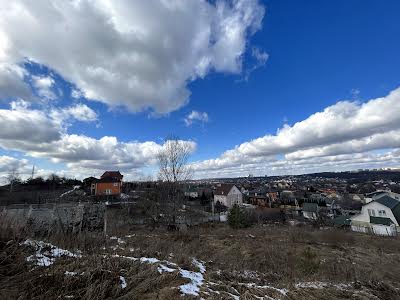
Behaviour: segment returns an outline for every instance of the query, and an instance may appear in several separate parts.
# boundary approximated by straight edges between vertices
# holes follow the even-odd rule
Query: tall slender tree
[[[163,191],[163,201],[164,206],[172,218],[172,222],[175,223],[177,211],[180,207],[183,201],[183,197],[180,191],[180,184],[191,178],[192,171],[188,163],[189,158],[193,148],[192,144],[189,142],[183,141],[173,135],[167,139],[157,157],[158,159],[159,170],[158,177],[162,181]]]

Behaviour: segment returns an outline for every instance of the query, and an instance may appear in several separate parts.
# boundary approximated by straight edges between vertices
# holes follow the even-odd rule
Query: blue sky
[[[352,109],[354,117],[364,104],[386,95],[400,87],[399,68],[400,39],[399,1],[270,1],[216,1],[206,6],[201,1],[198,7],[185,7],[179,16],[189,29],[182,32],[167,18],[168,13],[156,6],[132,7],[122,1],[126,11],[137,9],[150,15],[160,13],[160,24],[165,20],[166,32],[157,36],[170,35],[178,41],[182,38],[182,44],[175,43],[166,50],[154,50],[158,46],[147,42],[140,53],[140,60],[152,57],[148,65],[135,65],[118,73],[128,62],[117,68],[119,61],[109,65],[103,61],[119,57],[121,50],[128,55],[137,54],[135,42],[123,40],[125,28],[118,28],[126,16],[122,12],[109,16],[102,11],[102,17],[112,17],[119,36],[115,37],[106,25],[97,30],[86,24],[76,32],[72,24],[65,35],[66,48],[78,41],[84,45],[62,51],[50,37],[58,33],[45,26],[53,18],[44,12],[61,13],[66,25],[82,22],[79,13],[89,8],[77,7],[25,4],[18,8],[41,21],[43,26],[33,27],[33,38],[25,34],[30,21],[20,24],[13,14],[2,16],[10,23],[0,22],[0,42],[3,35],[5,54],[3,60],[0,52],[0,81],[0,107],[6,116],[12,101],[25,100],[25,113],[34,109],[58,124],[60,135],[79,135],[98,140],[105,136],[115,137],[120,144],[134,142],[140,145],[146,142],[162,145],[164,138],[172,134],[196,144],[191,159],[198,173],[196,177],[257,174],[286,174],[329,170],[343,170],[361,167],[398,167],[398,146],[395,142],[400,123],[396,118],[373,126],[374,116],[369,120],[363,119],[371,131],[358,134],[357,128],[331,140],[323,138],[327,131],[315,132],[316,145],[291,145],[290,151],[284,149],[268,152],[265,144],[250,144],[255,139],[268,136],[277,137],[277,131],[285,126],[293,128],[295,124],[344,100],[359,102]],[[0,153],[3,157],[3,165],[0,169],[5,174],[11,165],[21,167],[21,173],[26,172],[34,162],[44,174],[53,170],[69,174],[91,175],[105,168],[121,168],[135,178],[155,172],[154,149],[129,160],[129,154],[121,164],[118,158],[105,162],[106,158],[96,159],[97,164],[90,162],[90,157],[80,157],[75,144],[61,143],[56,147],[65,147],[64,152],[72,151],[74,155],[38,150],[10,138],[0,138]],[[276,170],[268,161],[288,161],[287,155],[300,150],[311,150],[351,141],[355,144],[376,134],[386,134],[394,140],[390,145],[380,144],[366,150],[360,146],[355,147],[356,152],[344,151],[328,155],[309,156],[315,161],[303,163],[306,167],[298,169],[291,167]],[[222,41],[219,47],[206,46],[190,49],[182,36],[199,32],[208,25],[215,34],[209,41]],[[84,105],[97,116],[92,118],[76,117],[77,110],[65,111],[77,105]],[[30,95],[19,83],[18,88],[10,88],[19,71],[14,68],[20,68],[24,74],[20,79],[29,85]],[[227,19],[236,37],[230,41],[215,23],[225,24]],[[184,120],[193,111],[207,114],[206,120],[195,120],[188,126]],[[50,96],[43,93],[43,86],[35,85],[38,79],[50,77],[53,81],[49,86]],[[331,164],[318,168],[319,163],[315,159],[337,160],[339,155],[353,155],[353,159],[341,156],[339,165]],[[205,58],[212,61],[200,72],[194,62]],[[140,86],[131,88],[130,76],[141,79],[145,96]],[[197,16],[199,7],[214,17],[213,21]],[[230,158],[236,165],[226,164],[227,151],[235,152],[234,158]],[[252,146],[252,151],[236,151],[242,144]],[[254,49],[269,58],[265,61],[254,55]],[[74,98],[71,94],[72,90],[80,90],[83,96]],[[124,80],[112,83],[115,74],[124,76]],[[254,167],[255,160],[266,165],[261,170]],[[346,116],[345,120],[358,124],[361,120]],[[163,65],[166,59],[176,62],[172,67]],[[121,44],[109,50],[109,40]],[[300,133],[293,130],[293,140],[301,139]],[[203,56],[186,59],[197,51]],[[97,8],[91,10],[95,24]],[[182,97],[182,88],[191,94]],[[387,100],[397,104],[400,100],[396,98]],[[82,61],[88,66],[79,71]],[[14,21],[21,29],[11,28]],[[131,27],[139,29],[141,24],[135,23]],[[152,79],[154,68],[159,75]],[[225,12],[220,16],[213,16],[218,11]],[[79,146],[92,151],[87,144]],[[375,111],[382,116],[388,111]],[[188,21],[198,17],[199,23]],[[143,24],[145,29],[154,24]],[[149,35],[161,29],[157,27]],[[362,164],[359,155],[364,155]],[[320,124],[311,122],[316,128]],[[170,78],[172,83],[164,84]]]

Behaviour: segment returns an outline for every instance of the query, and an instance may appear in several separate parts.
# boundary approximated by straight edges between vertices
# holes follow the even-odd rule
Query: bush
[[[304,275],[312,275],[318,272],[320,264],[320,262],[316,253],[309,247],[307,247],[302,253],[300,260],[300,266],[302,271]]]
[[[252,224],[251,216],[246,211],[242,209],[236,204],[229,210],[228,219],[228,223],[231,227],[236,229],[239,228],[245,228],[251,226]]]

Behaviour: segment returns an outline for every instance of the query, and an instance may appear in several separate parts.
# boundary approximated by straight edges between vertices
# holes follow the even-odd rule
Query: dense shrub
[[[253,219],[248,212],[243,209],[241,209],[236,203],[229,211],[228,217],[228,221],[229,225],[233,228],[245,228],[251,226],[253,222]]]

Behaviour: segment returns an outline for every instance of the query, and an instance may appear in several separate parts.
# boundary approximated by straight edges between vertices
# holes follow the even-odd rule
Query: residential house
[[[379,235],[396,235],[400,230],[399,223],[400,225],[400,201],[387,195],[383,195],[368,203],[363,206],[360,214],[351,217],[351,227],[353,231],[372,233]]]
[[[189,186],[185,189],[184,194],[186,197],[193,198],[198,198],[199,196],[198,190],[197,190],[194,188]]]
[[[247,201],[250,204],[258,206],[266,206],[271,207],[271,202],[268,194],[266,189],[264,188],[259,188],[261,189],[252,190],[248,192]]]
[[[122,181],[123,175],[118,171],[107,171],[99,178],[101,179],[96,179],[93,183],[92,181],[91,190],[91,194],[94,195],[99,196],[103,195],[112,196],[120,195],[121,193]]]
[[[308,202],[304,203],[303,204],[302,210],[304,218],[312,220],[316,220],[318,218],[318,214],[319,208],[317,203],[306,203]]]
[[[400,201],[400,194],[395,193],[390,191],[391,190],[379,190],[369,193],[366,194],[364,199],[364,203],[368,203],[379,198],[384,196],[388,196]]]
[[[239,189],[235,185],[231,184],[222,184],[218,186],[214,194],[214,203],[220,202],[223,205],[229,208],[230,208],[235,204],[242,205],[243,203],[243,195]]]

